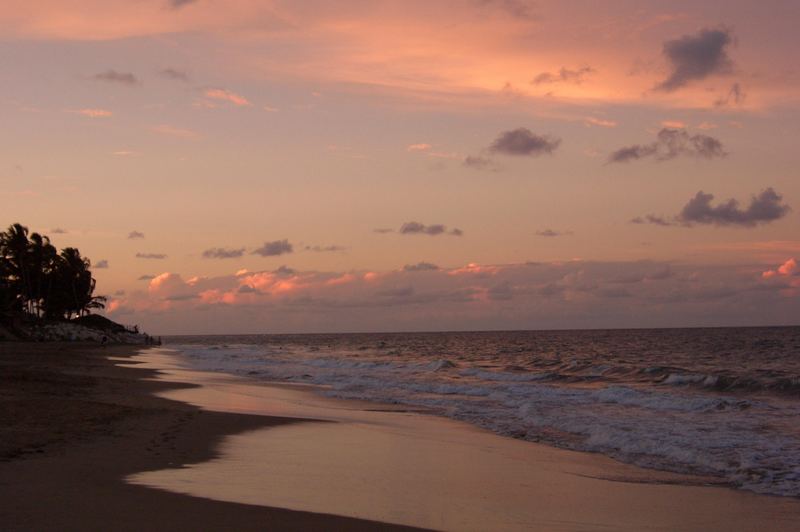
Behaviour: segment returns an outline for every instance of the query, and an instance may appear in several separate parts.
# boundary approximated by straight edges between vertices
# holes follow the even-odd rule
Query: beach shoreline
[[[286,418],[241,415],[204,411],[187,404],[154,396],[156,392],[188,385],[153,381],[155,371],[120,365],[108,357],[132,357],[143,348],[136,346],[114,346],[5,342],[0,343],[0,432],[0,519],[4,530],[182,530],[262,530],[266,528],[281,530],[337,529],[342,530],[400,530],[404,527],[336,516],[208,500],[128,484],[123,480],[127,475],[205,461],[215,457],[220,443],[226,435],[297,421]]]
[[[800,526],[800,502],[790,498],[772,497],[729,488],[721,479],[645,469],[594,453],[578,452],[502,436],[464,422],[397,405],[327,397],[321,388],[305,384],[273,383],[243,376],[194,369],[189,360],[168,349],[154,349],[136,358],[147,367],[159,368],[159,379],[200,385],[163,392],[163,396],[210,410],[237,413],[266,413],[324,423],[300,423],[244,432],[226,437],[216,458],[184,468],[141,473],[128,477],[129,482],[205,498],[327,513],[442,530],[623,530],[751,530],[768,521],[773,530],[793,530]]]
[[[410,411],[376,408],[361,402],[324,398],[300,386],[272,386],[240,377],[184,369],[176,356],[162,349],[9,343],[0,345],[5,416],[0,451],[0,520],[8,530],[56,529],[65,530],[169,530],[186,529],[365,530],[402,529],[402,525],[442,529],[531,529],[535,530],[646,529],[746,530],[767,522],[775,530],[791,530],[800,524],[800,500],[763,496],[705,484],[709,479],[645,470],[596,455],[569,451],[495,435],[463,423]],[[267,489],[260,483],[265,476],[272,479]],[[358,489],[368,484],[367,499]]]

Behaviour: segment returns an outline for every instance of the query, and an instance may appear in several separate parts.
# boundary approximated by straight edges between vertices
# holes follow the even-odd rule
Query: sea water
[[[259,380],[314,384],[326,396],[406,405],[467,422],[504,435],[575,450],[601,453],[630,464],[670,471],[715,476],[739,488],[772,495],[800,496],[800,327],[754,328],[348,334],[185,336],[165,338],[167,346],[180,352],[197,369],[227,372]]]

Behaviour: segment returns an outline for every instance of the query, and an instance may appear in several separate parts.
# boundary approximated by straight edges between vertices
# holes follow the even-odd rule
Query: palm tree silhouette
[[[36,233],[29,234],[28,228],[16,223],[0,234],[0,310],[21,312],[37,318],[60,319],[71,319],[73,314],[80,316],[105,307],[106,297],[94,295],[96,280],[92,277],[90,260],[82,256],[77,248],[67,247],[59,254],[47,236]]]

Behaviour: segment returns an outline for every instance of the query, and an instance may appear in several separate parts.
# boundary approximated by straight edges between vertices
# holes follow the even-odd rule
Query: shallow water
[[[210,499],[342,515],[443,530],[630,530],[742,531],[759,529],[768,523],[770,530],[797,530],[800,525],[800,501],[707,486],[709,479],[645,470],[595,454],[577,453],[496,435],[461,422],[366,402],[326,398],[313,392],[313,387],[294,384],[274,385],[230,375],[185,369],[185,360],[162,350],[150,350],[132,362],[159,370],[158,379],[195,384],[158,393],[208,410],[293,417],[307,422],[280,425],[226,437],[219,449],[219,456],[210,461],[132,475],[125,480],[131,483]]]
[[[505,435],[576,450],[599,452],[631,464],[665,470],[718,476],[735,487],[776,495],[800,496],[800,334],[800,328],[654,329],[650,330],[298,335],[204,336],[166,338],[168,346],[182,352],[197,369],[221,371],[256,379],[322,385],[326,395],[419,407]]]

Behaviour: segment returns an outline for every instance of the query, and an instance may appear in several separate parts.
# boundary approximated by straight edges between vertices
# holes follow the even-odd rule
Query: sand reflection
[[[693,481],[698,479],[643,470],[600,456],[575,453],[502,437],[453,421],[416,413],[369,410],[365,404],[327,400],[302,389],[258,385],[245,380],[207,373],[184,372],[167,354],[144,355],[148,364],[170,366],[163,378],[198,382],[202,387],[170,392],[166,395],[211,409],[322,420],[275,427],[227,437],[218,459],[181,468],[131,475],[129,482],[212,499],[350,516],[446,530],[562,530],[627,529],[738,530],[753,529],[768,516],[775,529],[796,529],[800,524],[799,501],[760,496],[723,488],[669,483]]]

